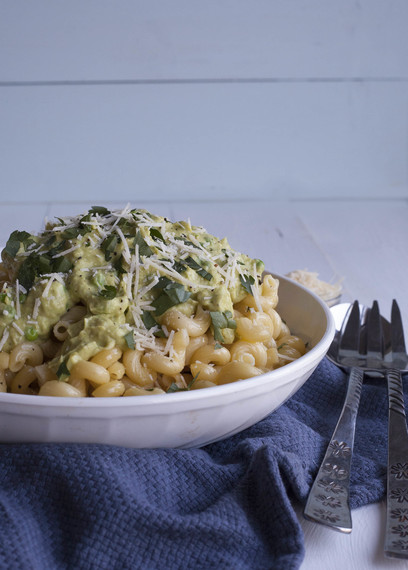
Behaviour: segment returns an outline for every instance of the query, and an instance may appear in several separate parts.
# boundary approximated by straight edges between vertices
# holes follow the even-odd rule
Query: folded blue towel
[[[304,503],[342,406],[346,388],[345,375],[325,359],[306,383],[289,401],[265,419],[242,433],[200,449],[178,450],[140,450],[100,445],[66,444],[0,444],[0,568],[9,570],[110,569],[206,569],[298,569],[305,553],[302,531],[292,506],[297,502]],[[351,480],[351,504],[353,508],[380,500],[385,492],[387,401],[385,382],[364,385],[358,420]]]

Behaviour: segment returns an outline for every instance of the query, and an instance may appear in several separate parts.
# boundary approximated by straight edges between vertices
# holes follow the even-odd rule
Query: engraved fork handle
[[[394,368],[386,372],[388,386],[389,406],[388,445],[387,492],[386,528],[384,552],[386,556],[397,558],[408,558],[408,438],[401,373]]]
[[[325,525],[341,532],[350,533],[352,529],[351,513],[349,503],[350,473],[356,421],[364,374],[362,370],[357,368],[352,368],[350,372],[347,392],[342,411],[334,431],[322,463],[308,497],[304,513],[305,518]]]

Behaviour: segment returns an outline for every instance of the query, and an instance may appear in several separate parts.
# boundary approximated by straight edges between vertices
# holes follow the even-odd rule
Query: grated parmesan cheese
[[[330,306],[337,303],[342,293],[342,279],[333,284],[323,281],[318,278],[318,273],[312,272],[305,270],[296,270],[285,275],[288,277],[303,285],[316,294]]]
[[[16,317],[18,320],[21,316],[20,297],[20,290],[19,281],[20,280],[16,279],[16,293],[15,297],[16,301]]]
[[[7,328],[6,327],[3,333],[2,337],[0,341],[0,351],[2,350],[7,341],[9,337],[9,329]]]
[[[239,276],[246,278],[253,273],[256,284],[264,267],[256,267],[248,257],[231,249],[226,240],[220,240],[206,233],[205,228],[192,226],[191,221],[171,223],[168,219],[153,215],[144,210],[132,209],[128,203],[123,209],[112,212],[103,207],[93,207],[87,213],[71,217],[58,218],[58,222],[48,224],[41,234],[32,237],[34,242],[20,248],[18,263],[24,265],[27,261],[27,272],[21,272],[23,284],[17,282],[10,285],[10,299],[15,299],[16,315],[20,323],[38,326],[42,302],[45,308],[40,320],[42,332],[50,319],[49,331],[70,304],[80,303],[87,307],[86,318],[95,315],[112,320],[119,339],[130,332],[137,350],[158,350],[166,354],[173,354],[174,332],[161,325],[160,315],[171,307],[183,303],[187,316],[192,318],[198,303],[206,310],[222,313],[232,309],[234,303],[246,295],[240,284]],[[26,311],[19,299],[19,291],[31,296]],[[64,286],[60,293],[53,295],[53,284],[57,281]],[[116,321],[117,314],[127,319],[126,326]],[[3,345],[8,342],[5,323],[3,330]],[[60,311],[52,323],[50,315],[54,310]]]
[[[24,335],[24,333],[22,329],[18,326],[16,322],[12,322],[11,326],[22,336]]]
[[[171,349],[173,348],[173,340],[175,332],[174,330],[171,330],[168,337],[167,342],[164,349],[164,354],[169,354]]]
[[[41,304],[41,298],[36,298],[34,302],[33,313],[32,312],[32,317],[35,321],[37,318],[39,313],[39,309]]]
[[[52,285],[55,280],[55,276],[53,274],[48,281],[46,286],[42,294],[42,297],[47,298],[49,294],[50,289]]]

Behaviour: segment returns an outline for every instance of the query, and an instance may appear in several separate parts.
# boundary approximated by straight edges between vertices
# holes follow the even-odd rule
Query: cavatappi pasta
[[[276,310],[278,299],[278,281],[268,274],[263,275],[263,264],[231,249],[226,240],[219,240],[187,222],[173,223],[142,210],[109,211],[102,207],[94,207],[86,214],[72,218],[61,218],[37,236],[21,231],[13,232],[2,254],[1,274],[0,321],[0,392],[67,397],[110,397],[152,395],[211,387],[253,377],[291,362],[305,353],[306,347],[301,339],[293,335]]]

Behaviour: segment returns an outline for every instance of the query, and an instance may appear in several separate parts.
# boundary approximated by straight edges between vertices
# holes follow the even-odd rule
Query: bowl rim
[[[312,369],[325,356],[334,337],[335,331],[334,319],[327,304],[313,292],[297,282],[285,276],[273,272],[265,271],[281,281],[285,281],[307,293],[317,303],[324,314],[326,320],[324,333],[318,342],[307,353],[296,360],[280,368],[266,372],[258,376],[200,390],[182,391],[170,394],[156,394],[149,397],[139,397],[117,398],[108,397],[94,398],[56,397],[7,393],[0,392],[0,405],[8,404],[34,408],[41,408],[73,410],[117,409],[138,408],[142,410],[157,408],[158,413],[162,407],[167,412],[176,411],[177,404],[182,405],[186,402],[192,403],[198,408],[213,406],[219,400],[223,404],[221,397],[229,394],[232,400],[236,400],[241,393],[249,390],[255,394],[264,387],[265,383],[270,382],[270,376],[273,375],[273,379],[278,381],[286,376],[291,378]]]

